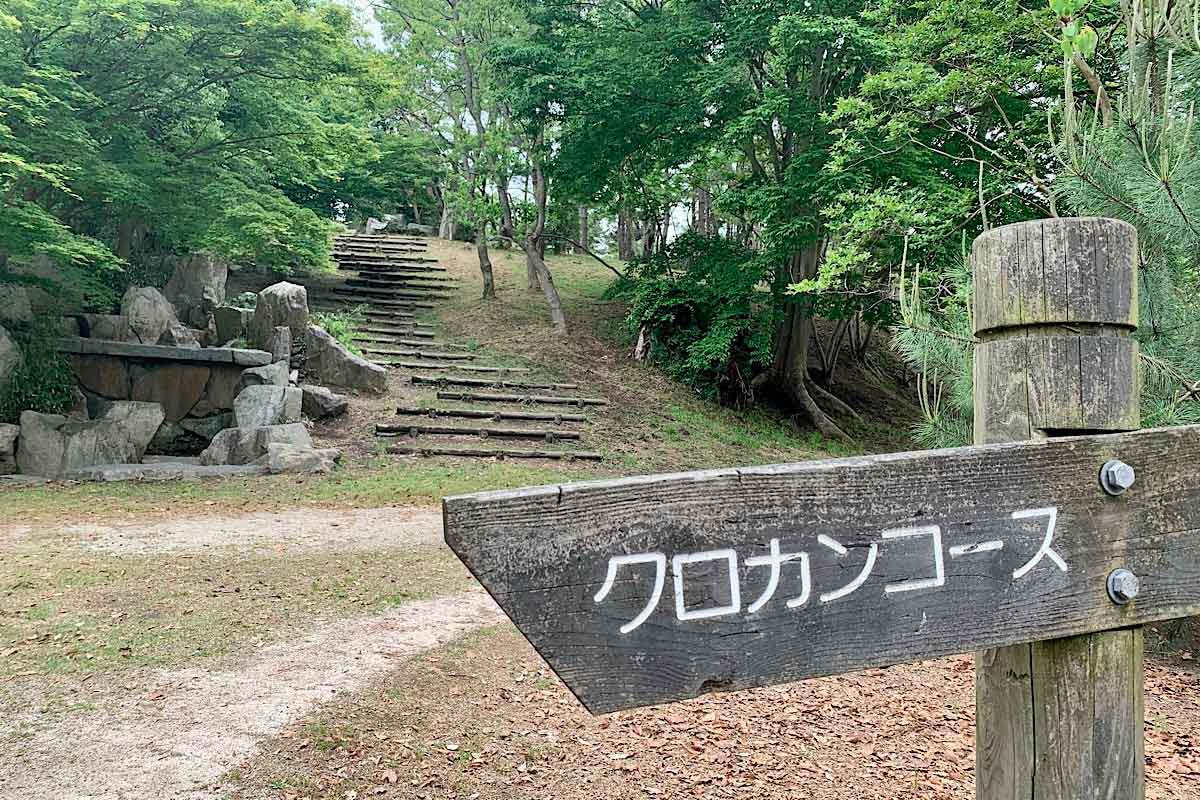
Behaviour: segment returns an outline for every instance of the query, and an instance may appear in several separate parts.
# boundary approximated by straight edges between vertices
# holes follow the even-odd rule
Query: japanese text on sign
[[[670,558],[676,619],[682,622],[740,614],[743,608],[737,553],[732,547],[693,553],[677,554]],[[880,540],[868,544],[863,565],[849,582],[816,594],[818,603],[831,603],[855,593],[867,583],[879,557],[880,544],[890,540],[923,538],[928,540],[930,551],[929,576],[884,584],[884,595],[941,588],[946,582],[945,558],[985,557],[1003,550],[1005,541],[999,539],[944,546],[942,530],[938,524],[882,530]],[[767,569],[767,583],[761,594],[744,607],[747,614],[755,614],[767,606],[779,590],[786,568],[798,579],[798,589],[786,601],[786,608],[797,609],[809,603],[814,593],[810,554],[806,552],[783,552],[779,538],[771,538],[767,555],[748,557],[742,562],[747,569]],[[646,605],[633,619],[618,628],[621,634],[631,633],[647,621],[657,608],[666,586],[668,556],[660,551],[613,556],[609,559],[605,580],[594,596],[594,603],[602,603],[610,594],[622,568],[653,564],[655,580]],[[729,583],[726,604],[689,610],[685,600],[685,585],[688,565],[724,561]],[[1058,507],[1042,507],[1015,511],[1011,515],[1012,520],[1043,520],[1044,533],[1041,545],[1022,565],[1013,570],[1012,580],[1023,579],[1045,560],[1063,573],[1069,570],[1067,563],[1053,548]],[[850,549],[827,534],[817,536],[821,554],[830,553],[834,559],[850,558]]]

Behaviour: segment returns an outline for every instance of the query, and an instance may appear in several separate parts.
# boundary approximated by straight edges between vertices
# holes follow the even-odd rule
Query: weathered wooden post
[[[1068,435],[1129,431],[1139,426],[1139,389],[1136,370],[1137,344],[1131,337],[1137,323],[1137,237],[1132,225],[1109,219],[1052,219],[1012,224],[983,234],[975,241],[972,254],[975,296],[975,442],[986,444]],[[1144,797],[1142,628],[1133,627],[983,651],[977,655],[977,797],[981,800],[1131,800]],[[1113,513],[1108,538],[1115,543],[1128,535],[1128,523]]]

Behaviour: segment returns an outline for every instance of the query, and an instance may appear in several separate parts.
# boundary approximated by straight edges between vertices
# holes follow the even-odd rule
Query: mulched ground
[[[470,800],[656,798],[810,798],[814,800],[967,800],[974,797],[974,679],[971,659],[960,657],[785,686],[704,697],[691,701],[597,718],[589,717],[518,634],[507,628],[481,633],[410,663],[371,690],[335,704],[262,748],[261,755],[224,785],[236,800],[254,798],[359,800],[372,797]],[[1151,660],[1146,670],[1148,799],[1190,800],[1200,793],[1200,675],[1189,659]]]

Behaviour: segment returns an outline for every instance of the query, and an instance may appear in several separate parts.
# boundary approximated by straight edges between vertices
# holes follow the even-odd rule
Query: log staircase
[[[588,413],[608,404],[604,399],[584,396],[579,385],[536,378],[530,368],[490,363],[487,352],[442,340],[427,313],[459,289],[457,281],[429,255],[428,242],[419,238],[389,235],[348,234],[337,238],[333,254],[339,269],[334,281],[314,281],[307,285],[315,308],[320,310],[359,309],[366,319],[355,340],[365,357],[405,374],[412,389],[396,412],[396,418],[375,425],[375,435],[395,442],[387,448],[391,454],[472,458],[580,460],[599,461],[603,455],[582,448],[590,420]]]

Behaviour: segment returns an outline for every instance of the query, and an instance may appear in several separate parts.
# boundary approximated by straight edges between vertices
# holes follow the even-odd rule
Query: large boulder
[[[298,388],[272,385],[247,386],[240,392],[234,402],[234,418],[238,428],[255,428],[299,422],[302,404],[302,393]]]
[[[349,400],[345,396],[339,395],[324,387],[310,384],[303,384],[299,387],[302,392],[302,411],[304,415],[314,420],[321,420],[342,415],[348,410]]]
[[[267,448],[267,452],[255,462],[266,467],[270,474],[292,473],[327,473],[334,470],[342,454],[336,449],[312,449],[284,443],[270,443]]]
[[[0,393],[4,392],[12,380],[15,373],[24,363],[22,351],[16,342],[3,327],[0,327]]]
[[[130,371],[132,390],[130,399],[162,403],[168,421],[177,422],[187,416],[203,397],[211,375],[211,368],[203,364],[176,362],[167,362],[152,366],[131,366]]]
[[[80,322],[80,335],[84,337],[111,341],[128,342],[138,341],[133,333],[126,318],[120,315],[83,314],[79,316]]]
[[[314,325],[308,327],[306,341],[306,368],[308,375],[325,384],[379,394],[385,393],[387,389],[387,372],[385,368],[354,355],[324,329]]]
[[[19,470],[26,475],[38,475],[48,477],[56,477],[61,470],[65,448],[65,438],[60,431],[67,422],[67,418],[60,415],[43,414],[32,411],[24,411],[20,416],[20,429],[16,459]]]
[[[267,453],[271,444],[283,444],[303,449],[312,449],[312,442],[307,430],[302,424],[294,423],[254,428],[231,428],[223,430],[214,437],[210,445],[200,456],[200,463],[207,466],[252,464]]]
[[[165,288],[164,292],[168,300],[173,304],[180,319],[193,328],[207,328],[208,320],[225,300],[229,264],[207,253],[197,253],[179,262]]]
[[[0,285],[0,324],[29,323],[34,320],[34,311],[29,288],[23,285],[7,283]]]
[[[136,425],[126,425],[127,420],[118,417],[84,421],[71,420],[62,416],[26,411],[21,414],[16,462],[23,474],[50,477],[68,476],[77,471],[104,464],[136,463],[140,458],[134,439]]]
[[[256,347],[269,351],[272,347],[275,328],[285,326],[289,328],[293,337],[303,337],[308,324],[309,313],[306,287],[286,282],[281,282],[266,288],[259,293],[253,317],[250,326],[250,341]]]
[[[165,419],[165,413],[162,404],[154,402],[121,401],[110,404],[99,418],[103,420],[114,421],[125,429],[136,453],[135,461],[140,461],[145,454],[147,448]]]
[[[8,424],[0,424],[0,475],[11,475],[17,471],[16,458],[17,443],[20,431],[20,426]]]
[[[293,339],[290,328],[284,326],[280,326],[275,329],[269,349],[272,355],[272,360],[276,362],[282,361],[290,363],[292,355],[293,345]]]
[[[287,387],[289,380],[289,364],[284,361],[278,361],[269,365],[247,369],[241,373],[240,382],[242,390],[252,386],[272,386]]]
[[[122,296],[121,315],[131,331],[136,341],[145,344],[157,344],[170,327],[178,322],[174,307],[158,290],[152,287],[132,287]]]
[[[188,327],[181,322],[175,321],[169,325],[158,341],[158,345],[196,349],[201,348],[200,337],[204,333]]]
[[[253,319],[254,311],[229,305],[223,305],[214,309],[213,315],[216,331],[216,341],[221,344],[238,340],[244,337]]]

